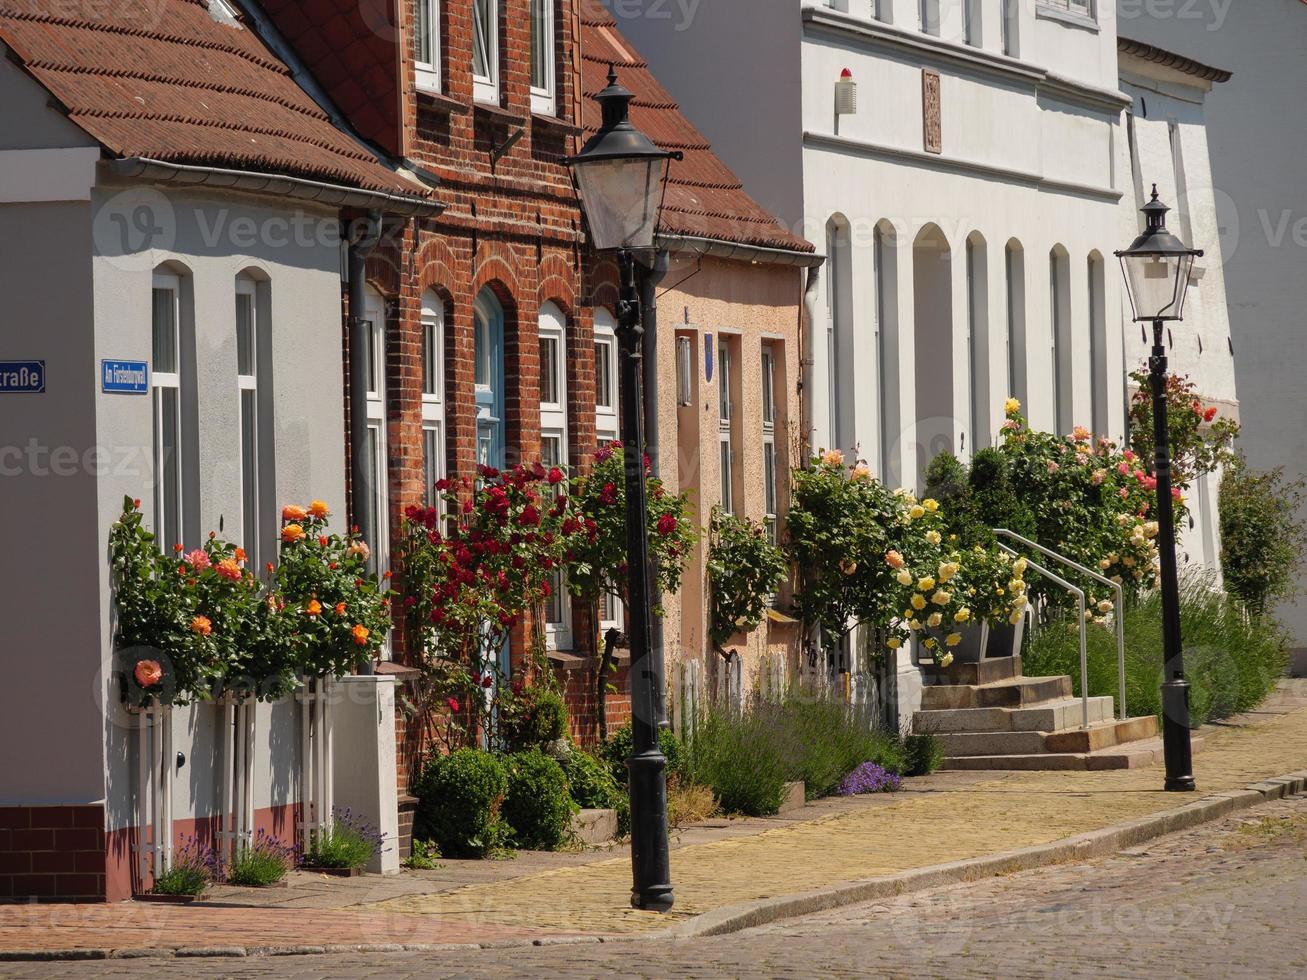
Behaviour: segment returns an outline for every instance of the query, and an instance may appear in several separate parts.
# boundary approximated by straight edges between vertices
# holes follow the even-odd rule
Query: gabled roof
[[[659,83],[632,46],[618,31],[616,22],[598,3],[581,6],[583,122],[587,137],[597,132],[601,124],[601,109],[593,97],[606,86],[609,65],[616,66],[621,84],[636,95],[630,107],[632,122],[664,150],[682,150],[685,161],[672,163],[660,228],[662,234],[814,254],[815,246],[789,231],[747,194],[740,180],[713,151],[709,142],[681,112],[678,104]]]
[[[291,71],[247,24],[237,26],[221,23],[209,12],[207,0],[114,0],[82,5],[61,0],[0,0],[0,37],[28,73],[50,93],[71,120],[115,155],[299,177],[410,198],[429,197],[428,189],[390,169],[357,139],[335,127],[326,112],[294,81]]]

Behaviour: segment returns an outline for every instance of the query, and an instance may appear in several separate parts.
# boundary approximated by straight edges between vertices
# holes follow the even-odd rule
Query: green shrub
[[[282,880],[294,863],[294,848],[268,836],[260,829],[253,844],[239,848],[228,869],[227,878],[228,884],[246,886],[267,886]]]
[[[692,765],[696,780],[711,788],[723,812],[750,816],[765,816],[777,813],[784,794],[784,785],[791,777],[792,766],[784,745],[770,718],[764,718],[761,712],[748,711],[738,714],[715,710],[709,714],[699,727],[691,744]]]
[[[1307,525],[1295,518],[1303,503],[1307,484],[1304,480],[1286,481],[1282,467],[1267,472],[1250,469],[1240,456],[1225,469],[1221,480],[1219,498],[1222,567],[1227,589],[1255,616],[1264,615],[1275,602],[1289,597],[1293,594],[1307,539]]]
[[[466,747],[446,756],[434,756],[426,765],[416,788],[419,803],[414,826],[414,838],[435,841],[442,853],[455,857],[484,857],[503,847],[509,830],[501,818],[501,808],[508,790],[508,776],[504,764],[494,755]]]
[[[440,868],[439,860],[441,853],[438,845],[431,841],[413,838],[410,856],[404,863],[407,868],[415,870],[434,870]]]
[[[507,752],[514,753],[543,747],[566,736],[568,729],[568,713],[564,699],[558,692],[541,686],[533,686],[517,696],[501,696],[500,711],[500,732]]]
[[[200,896],[211,882],[221,876],[221,858],[213,848],[194,837],[186,838],[181,848],[177,849],[167,870],[157,875],[154,882],[153,895]]]
[[[566,777],[571,798],[581,809],[603,809],[616,808],[624,795],[615,780],[608,766],[601,760],[575,747],[562,764],[563,770]]]
[[[560,764],[536,748],[507,757],[508,784],[503,806],[503,817],[511,828],[515,844],[523,849],[550,850],[557,848],[567,837],[570,821],[577,808],[569,796],[567,779]]]
[[[1238,604],[1214,588],[1205,577],[1194,577],[1184,581],[1181,591],[1181,627],[1185,658],[1185,672],[1191,686],[1191,723],[1197,725],[1253,709],[1272,692],[1287,665],[1287,640],[1277,625],[1269,620],[1246,617]],[[1161,686],[1164,672],[1160,593],[1153,592],[1127,610],[1124,623],[1126,662],[1126,706],[1130,716],[1161,715]],[[1023,670],[1030,676],[1067,674],[1072,677],[1076,696],[1080,695],[1079,635],[1074,621],[1059,620],[1038,631],[1030,639],[1023,654]],[[1090,696],[1117,696],[1117,652],[1114,626],[1089,625],[1087,640]]]
[[[625,787],[628,782],[627,760],[632,752],[633,742],[633,731],[630,721],[611,734],[602,747],[601,753],[619,787]],[[665,771],[669,779],[675,777],[683,780],[688,778],[687,755],[684,744],[671,729],[659,729],[659,747],[667,762]]]
[[[361,818],[354,815],[350,808],[333,808],[331,825],[327,829],[318,831],[313,834],[303,857],[303,866],[336,869],[361,869],[380,851],[382,844],[382,834]]]
[[[708,552],[707,567],[710,589],[710,639],[715,646],[723,646],[737,632],[752,633],[765,618],[770,598],[786,578],[787,564],[783,551],[769,541],[762,525],[714,507],[711,519],[711,535]]]
[[[811,800],[830,795],[849,772],[864,762],[875,762],[890,772],[899,773],[903,771],[904,757],[897,738],[876,729],[870,716],[865,710],[832,700],[791,698],[778,705],[760,702],[752,707],[752,711],[771,723],[782,740],[783,749],[790,766],[790,778],[804,781],[806,798]]]
[[[945,760],[946,753],[943,743],[932,733],[914,733],[906,736],[903,741],[904,766],[900,773],[905,776],[922,776],[931,774],[941,768]]]

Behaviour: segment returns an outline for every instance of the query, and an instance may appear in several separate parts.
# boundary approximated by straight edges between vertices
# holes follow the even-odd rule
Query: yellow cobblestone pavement
[[[940,792],[905,794],[888,805],[835,814],[749,836],[673,849],[670,861],[677,906],[668,916],[629,910],[630,864],[626,857],[462,888],[451,892],[394,899],[369,907],[381,911],[439,916],[443,919],[573,933],[629,934],[654,931],[717,908],[751,900],[798,893],[822,887],[1048,843],[1196,801],[1209,794],[1243,788],[1253,782],[1307,768],[1307,710],[1298,710],[1245,727],[1210,731],[1194,764],[1200,792],[1186,796],[1163,793],[1161,767],[1103,772],[997,772],[992,779]]]

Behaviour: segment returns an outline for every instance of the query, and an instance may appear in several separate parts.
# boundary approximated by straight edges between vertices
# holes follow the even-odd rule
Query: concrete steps
[[[1084,704],[1072,695],[1072,680],[1067,676],[1035,678],[1022,676],[1020,656],[953,664],[939,676],[942,682],[923,689],[922,709],[914,714],[913,730],[936,735],[946,754],[945,769],[988,770],[1106,770],[1153,764],[1159,724],[1154,716],[1117,721],[1112,697],[1089,698],[1089,725],[1084,725]]]
[[[1079,699],[1065,697],[1057,700],[1051,700],[1028,707],[983,707],[917,711],[913,717],[913,731],[938,734],[959,733],[1012,732],[1052,732],[1081,725],[1084,720],[1083,704]],[[1089,701],[1089,723],[1093,724],[1112,720],[1115,702],[1109,697],[1094,697]]]

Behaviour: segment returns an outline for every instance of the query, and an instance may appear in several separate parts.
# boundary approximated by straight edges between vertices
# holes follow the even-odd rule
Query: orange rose
[[[134,676],[141,688],[149,688],[159,683],[163,674],[161,666],[156,660],[141,660],[135,665]]]
[[[226,559],[219,562],[216,568],[216,572],[219,576],[232,581],[239,581],[243,575],[237,561],[233,559]]]
[[[309,602],[306,608],[306,613],[311,616],[318,616],[322,611],[322,605],[318,600],[314,599]]]
[[[300,524],[292,523],[285,526],[282,531],[282,540],[287,543],[292,543],[301,539],[306,535]]]
[[[195,633],[202,636],[209,636],[212,631],[212,624],[210,619],[202,615],[198,615],[193,618],[189,628]]]
[[[319,520],[327,518],[330,512],[327,504],[320,500],[313,500],[308,507],[308,514],[314,518]]]
[[[339,602],[335,607],[335,613],[340,616],[344,616],[346,612],[346,604],[343,602]]]
[[[360,624],[353,627],[352,632],[355,644],[362,646],[367,644],[370,633],[368,629]]]
[[[292,521],[296,522],[304,520],[308,515],[308,511],[299,505],[289,504],[283,508],[282,517],[283,521]]]
[[[243,548],[237,547],[234,553],[234,557],[237,562],[242,563],[246,562],[247,558],[247,554]]]

